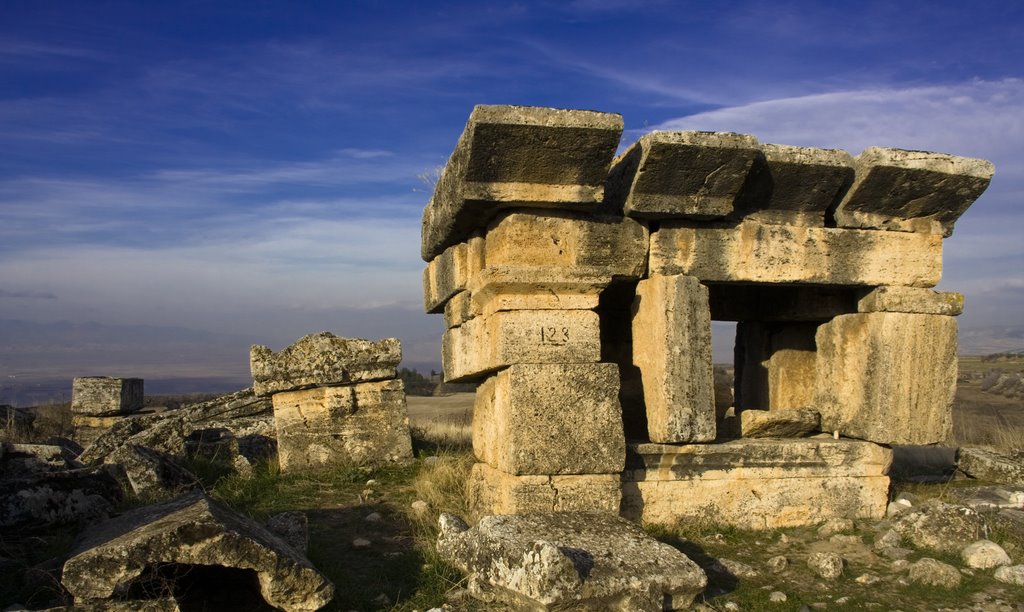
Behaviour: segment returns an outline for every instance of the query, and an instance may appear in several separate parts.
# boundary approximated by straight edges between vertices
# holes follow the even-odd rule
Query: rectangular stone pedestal
[[[101,376],[90,376],[73,378],[71,410],[72,414],[94,416],[112,416],[129,414],[140,410],[144,403],[144,381],[140,378],[117,378]]]
[[[501,471],[479,462],[472,468],[466,490],[470,511],[474,518],[489,515],[560,511],[601,511],[615,514],[619,512],[621,496],[620,474],[578,475],[539,475],[515,476]]]
[[[272,396],[278,439],[278,457],[282,472],[320,468],[352,462],[363,465],[373,465],[412,457],[411,443],[403,382],[399,380],[377,382],[276,393]]]
[[[741,440],[722,444],[686,445],[639,444],[628,447],[627,468],[623,475],[623,517],[648,523],[673,524],[679,521],[706,521],[749,529],[767,529],[815,524],[830,518],[882,519],[888,500],[890,450],[867,442],[815,438],[804,440]]]

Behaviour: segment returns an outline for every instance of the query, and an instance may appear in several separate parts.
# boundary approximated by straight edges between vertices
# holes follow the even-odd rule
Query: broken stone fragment
[[[117,378],[98,376],[76,377],[73,382],[71,410],[73,414],[96,416],[124,415],[140,410],[144,402],[144,381],[139,378]]]
[[[656,611],[687,608],[707,584],[707,577],[699,566],[678,550],[647,535],[636,525],[608,513],[543,513],[517,516],[487,516],[471,529],[459,519],[446,514],[441,515],[437,549],[442,558],[469,575],[468,589],[473,596],[484,601],[541,610],[582,609],[610,609]]]
[[[0,481],[0,528],[85,523],[103,518],[111,511],[114,502],[120,500],[122,494],[120,485],[107,468],[81,468],[58,471],[15,474],[5,470]]]
[[[702,282],[796,283],[846,285],[897,285],[931,287],[938,283],[941,273],[942,240],[938,235],[787,225],[773,225],[744,220],[737,224],[698,225],[679,221],[666,221],[651,235],[650,274],[684,274],[700,278]]]
[[[179,492],[180,489],[197,487],[200,483],[197,477],[171,456],[145,447],[133,444],[125,444],[105,457],[104,463],[119,466],[129,487],[136,495],[144,497],[154,497]]]
[[[973,447],[961,447],[958,452],[958,470],[972,478],[994,483],[1013,484],[1020,485],[1024,484],[1024,460],[1019,456],[1012,456],[988,449]]]
[[[496,373],[478,388],[473,413],[473,447],[477,457],[495,468],[514,475],[595,474],[621,472],[625,459],[625,444],[618,396],[619,384],[617,365],[608,363],[588,364],[518,364]]]
[[[628,216],[644,218],[676,218],[707,219],[726,216],[733,211],[735,201],[745,182],[755,158],[761,154],[754,136],[724,132],[685,131],[681,132],[655,131],[643,136],[615,162],[609,176],[609,204],[622,211]]]
[[[605,180],[622,132],[623,123],[620,115],[588,111],[516,106],[477,105],[474,109],[423,213],[421,252],[424,261],[430,261],[449,246],[462,240],[485,223],[502,207],[593,208],[603,201]]]
[[[989,185],[994,172],[991,162],[939,153],[875,147],[869,147],[855,159],[855,178],[852,185],[833,213],[838,227],[877,229],[927,233],[950,236],[955,222]]]
[[[900,516],[893,524],[893,529],[915,547],[951,554],[958,554],[965,547],[983,537],[985,530],[985,522],[977,512],[969,508],[936,500],[928,500],[912,512]]]
[[[820,414],[815,410],[807,408],[804,409],[784,409],[764,411],[760,410],[745,410],[739,413],[741,436],[745,438],[797,438],[807,436],[820,430]]]
[[[894,312],[956,316],[960,315],[963,311],[964,298],[962,294],[954,292],[941,292],[924,288],[912,287],[882,286],[869,290],[860,297],[857,303],[857,312]]]
[[[251,372],[254,379],[254,390],[257,396],[312,387],[389,379],[396,376],[396,368],[401,359],[401,346],[398,339],[390,338],[375,342],[369,340],[343,338],[327,332],[321,332],[303,337],[292,345],[277,353],[264,346],[254,345],[250,353]]]
[[[946,588],[954,588],[960,585],[961,579],[961,574],[954,566],[928,557],[924,557],[911,564],[909,568],[908,576],[911,582],[931,586],[936,586]]]
[[[854,177],[853,159],[846,151],[771,144],[762,144],[761,150],[762,155],[755,159],[750,176],[737,202],[737,213],[762,223],[823,226],[827,210],[844,194]]]
[[[78,603],[122,598],[135,587],[146,587],[135,583],[149,579],[167,580],[158,570],[166,566],[215,566],[232,569],[242,582],[246,575],[256,574],[261,596],[269,604],[284,610],[318,610],[333,598],[334,586],[296,550],[250,519],[224,507],[200,493],[193,493],[170,501],[136,509],[87,530],[81,535],[63,569],[62,582]]]

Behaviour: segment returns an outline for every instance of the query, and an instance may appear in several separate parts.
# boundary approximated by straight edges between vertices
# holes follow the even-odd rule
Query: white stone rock
[[[994,574],[994,578],[999,581],[1004,583],[1024,586],[1024,565],[1014,565],[1012,566],[1004,566],[997,569]]]
[[[833,580],[842,575],[844,567],[844,560],[839,554],[831,552],[817,552],[809,555],[807,562],[808,567],[817,575],[828,580]]]
[[[961,551],[961,558],[968,567],[976,569],[988,569],[996,567],[1007,566],[1012,563],[1011,559],[1004,549],[994,542],[987,540],[980,540],[970,544]]]

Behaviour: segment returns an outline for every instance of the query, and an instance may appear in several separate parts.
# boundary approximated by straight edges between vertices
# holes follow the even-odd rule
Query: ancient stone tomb
[[[468,487],[477,514],[570,510],[607,510],[645,521],[663,522],[698,516],[749,527],[799,525],[835,516],[879,517],[885,512],[891,444],[933,444],[948,438],[956,371],[956,316],[962,311],[962,296],[930,290],[940,278],[942,243],[958,217],[986,188],[994,170],[989,162],[936,153],[870,148],[855,158],[843,151],[763,144],[751,135],[701,132],[652,132],[615,157],[623,126],[621,116],[599,112],[504,106],[477,106],[471,116],[423,213],[424,296],[426,312],[444,313],[443,362],[446,381],[479,382],[473,422],[475,465]],[[711,348],[711,321],[736,321],[734,398],[716,392]]]

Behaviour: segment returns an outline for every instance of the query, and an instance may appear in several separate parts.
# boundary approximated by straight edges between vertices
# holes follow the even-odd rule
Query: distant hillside
[[[983,355],[995,353],[1024,351],[1024,325],[1014,325],[1012,326],[989,326],[960,328],[959,333],[959,345],[961,354],[970,355]]]

